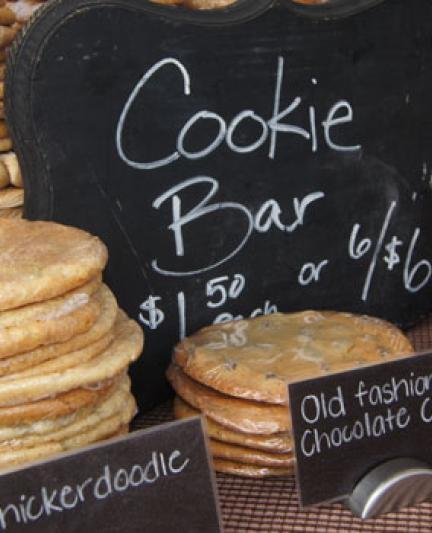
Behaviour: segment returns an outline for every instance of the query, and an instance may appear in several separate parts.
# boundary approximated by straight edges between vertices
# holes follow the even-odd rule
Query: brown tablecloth
[[[347,532],[432,533],[432,503],[426,503],[372,520],[362,521],[356,518],[340,504],[319,507],[304,511],[300,510],[295,489],[295,481],[293,477],[255,480],[227,475],[218,474],[217,478],[224,525],[226,533],[263,532],[271,533],[286,532],[318,533]],[[147,427],[172,420],[171,404],[167,403],[141,416],[135,421],[135,429]],[[408,332],[418,351],[432,347],[432,317]]]

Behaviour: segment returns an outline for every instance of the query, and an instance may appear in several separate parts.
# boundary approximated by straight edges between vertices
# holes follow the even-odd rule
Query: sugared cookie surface
[[[0,219],[0,310],[9,309],[59,296],[84,284],[101,273],[107,261],[107,251],[105,246],[98,238],[78,229],[48,222],[31,222],[23,220]]]
[[[174,360],[186,374],[202,384],[232,396],[273,403],[287,404],[287,383],[383,361],[410,353],[414,350],[409,340],[400,330],[383,320],[346,313],[306,311],[288,314],[279,313],[257,318],[210,326],[183,340],[174,350]]]
[[[131,385],[127,373],[128,366],[140,355],[143,347],[143,332],[137,323],[129,319],[118,306],[115,296],[102,281],[102,272],[107,260],[107,250],[99,239],[81,230],[49,222],[37,222],[0,220],[0,392],[0,469],[20,464],[81,446],[127,432],[130,421],[136,413],[136,402],[130,390]]]

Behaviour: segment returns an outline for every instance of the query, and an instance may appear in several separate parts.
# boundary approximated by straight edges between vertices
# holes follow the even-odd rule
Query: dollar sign
[[[139,314],[139,318],[141,322],[152,330],[156,330],[159,326],[165,320],[165,315],[163,311],[156,306],[157,302],[162,298],[158,296],[150,296],[147,300],[140,305],[140,310],[143,311]]]
[[[388,271],[392,271],[394,266],[400,263],[400,257],[396,249],[404,243],[395,236],[393,236],[391,241],[385,246],[386,251],[388,252],[384,259],[388,266]]]

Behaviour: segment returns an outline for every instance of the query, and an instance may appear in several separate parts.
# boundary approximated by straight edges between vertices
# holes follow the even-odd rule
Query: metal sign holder
[[[364,520],[420,503],[432,497],[432,468],[423,462],[409,458],[397,458],[382,463],[366,474],[357,484],[351,495],[344,503],[355,515]]]

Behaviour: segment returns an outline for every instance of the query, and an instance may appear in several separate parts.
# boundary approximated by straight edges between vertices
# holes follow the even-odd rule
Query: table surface
[[[339,503],[300,511],[296,492],[294,477],[263,479],[250,479],[221,474],[216,475],[224,525],[226,533],[241,532],[265,532],[269,533],[288,532],[316,533],[329,532],[347,532],[432,533],[432,501],[375,519],[364,521],[356,518]],[[134,425],[136,429],[148,427],[172,420],[171,404],[167,403],[137,418]],[[418,352],[432,347],[432,316],[428,320],[408,332]]]

